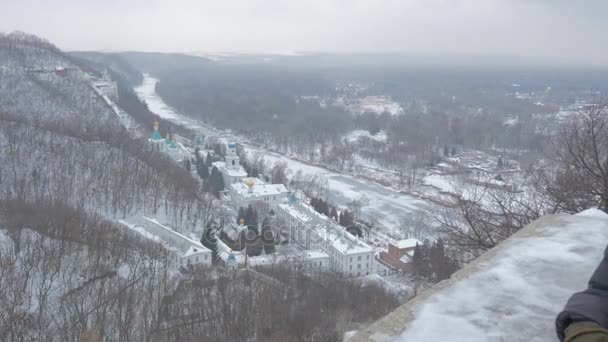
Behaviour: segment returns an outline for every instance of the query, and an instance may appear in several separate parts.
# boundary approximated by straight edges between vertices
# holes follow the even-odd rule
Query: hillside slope
[[[162,299],[172,291],[178,279],[173,274],[174,257],[161,244],[143,239],[120,224],[119,220],[131,215],[159,214],[176,229],[188,229],[197,224],[200,214],[198,195],[200,182],[173,160],[148,148],[146,140],[133,137],[111,104],[93,88],[92,82],[100,75],[91,64],[64,53],[45,40],[21,33],[0,34],[0,170],[0,341],[80,341],[91,335],[103,336],[109,341],[148,340],[158,326],[158,314]],[[147,116],[145,104],[137,102],[141,117]]]

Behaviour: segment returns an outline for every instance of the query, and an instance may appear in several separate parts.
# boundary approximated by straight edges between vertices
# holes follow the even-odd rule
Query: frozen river
[[[291,175],[301,170],[304,175],[311,174],[324,176],[328,181],[330,194],[329,199],[331,203],[343,207],[353,200],[359,200],[361,204],[361,215],[368,220],[374,219],[390,231],[398,231],[400,223],[416,211],[431,210],[431,204],[418,198],[406,195],[367,180],[327,170],[327,169],[302,162],[281,154],[250,145],[240,137],[235,137],[235,141],[241,142],[249,154],[262,153],[266,161],[273,162],[281,161],[287,163]],[[178,113],[164,102],[155,92],[155,85],[157,80],[148,75],[144,75],[144,80],[141,86],[134,88],[139,97],[147,102],[151,111],[163,118],[179,125],[186,126],[207,136],[217,134],[216,130],[184,115]]]

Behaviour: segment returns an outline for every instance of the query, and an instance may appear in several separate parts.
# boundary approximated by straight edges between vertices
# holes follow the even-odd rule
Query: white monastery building
[[[308,251],[303,251],[294,255],[280,255],[276,256],[272,255],[262,255],[249,258],[247,262],[251,266],[266,266],[276,264],[285,263],[289,265],[296,265],[301,267],[306,270],[321,271],[326,271],[330,269],[330,260],[329,255],[319,250],[306,250]]]
[[[179,233],[168,227],[161,224],[154,219],[143,216],[134,224],[125,223],[131,228],[138,232],[148,239],[163,243],[166,249],[173,252],[173,259],[178,267],[183,267],[188,268],[192,266],[211,266],[212,262],[212,252],[198,241],[189,238]]]
[[[311,207],[303,203],[298,203],[293,195],[287,203],[279,204],[276,213],[282,230],[290,235],[294,242],[307,250],[320,250],[329,256],[329,269],[351,276],[361,276],[368,275],[374,272],[374,249],[348,232],[342,227],[324,215],[317,212]]]

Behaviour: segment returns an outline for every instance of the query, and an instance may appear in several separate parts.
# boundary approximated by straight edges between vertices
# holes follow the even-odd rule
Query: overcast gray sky
[[[469,54],[535,56],[549,56],[607,65],[608,0],[171,0],[0,0],[0,31],[20,30],[47,38],[63,49],[95,50],[190,51],[216,52],[285,53],[297,51],[349,52],[403,52],[417,54]]]

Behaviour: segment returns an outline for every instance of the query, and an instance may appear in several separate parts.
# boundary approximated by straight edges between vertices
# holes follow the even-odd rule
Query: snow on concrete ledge
[[[436,285],[352,337],[348,341],[516,341],[553,341],[557,339],[554,329],[554,320],[572,294],[586,288],[589,278],[601,260],[608,240],[608,215],[594,208],[575,215],[548,215],[527,226],[502,243],[456,273],[449,279]]]

